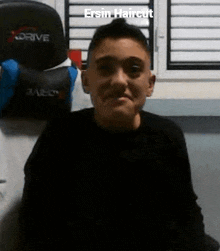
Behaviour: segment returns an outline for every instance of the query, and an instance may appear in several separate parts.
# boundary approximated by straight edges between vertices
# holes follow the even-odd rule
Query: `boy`
[[[26,250],[121,250],[153,250],[157,251],[180,250],[206,250],[203,220],[200,207],[196,203],[197,197],[193,191],[188,157],[184,138],[182,132],[173,122],[161,117],[142,110],[147,97],[151,97],[154,87],[155,77],[150,70],[150,55],[146,39],[142,33],[137,27],[127,24],[124,19],[116,19],[110,24],[98,28],[89,47],[87,69],[82,75],[82,80],[84,91],[89,94],[94,107],[71,113],[66,118],[52,120],[48,125],[36,144],[25,166],[25,184],[20,215],[20,221],[25,239]]]

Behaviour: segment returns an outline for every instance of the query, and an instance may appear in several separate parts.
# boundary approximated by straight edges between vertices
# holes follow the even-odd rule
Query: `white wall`
[[[204,116],[176,116],[169,119],[171,119],[182,127],[186,140],[188,152],[190,160],[193,184],[195,191],[198,196],[198,202],[202,209],[202,214],[203,212],[206,232],[220,241],[220,201],[219,197],[220,187],[220,167],[219,169],[220,161],[219,155],[220,141],[220,117]]]
[[[219,156],[220,140],[220,134],[214,134],[206,133],[202,134],[186,133],[185,135],[187,142],[188,150],[191,163],[192,173],[193,182],[195,190],[199,198],[198,202],[202,209],[202,212],[204,216],[204,220],[206,232],[220,241],[220,201],[219,197],[220,191],[220,160]]]

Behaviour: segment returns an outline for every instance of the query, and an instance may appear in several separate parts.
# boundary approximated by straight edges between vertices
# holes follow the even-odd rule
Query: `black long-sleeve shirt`
[[[74,250],[143,250],[150,251],[171,250],[198,251],[205,250],[204,230],[203,219],[200,207],[196,204],[197,197],[193,190],[189,162],[184,138],[181,130],[172,122],[159,116],[141,111],[141,125],[137,130],[120,133],[109,131],[99,127],[94,120],[94,112],[93,108],[71,113],[68,117],[54,120],[49,123],[36,144],[25,166],[25,184],[20,215],[20,220],[25,238],[26,250],[64,250],[70,246]]]

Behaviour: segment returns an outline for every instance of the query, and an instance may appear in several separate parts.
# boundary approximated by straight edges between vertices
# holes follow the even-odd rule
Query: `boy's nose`
[[[126,88],[128,84],[128,77],[126,73],[124,72],[122,68],[119,68],[113,75],[111,80],[111,84],[114,85],[120,86]]]

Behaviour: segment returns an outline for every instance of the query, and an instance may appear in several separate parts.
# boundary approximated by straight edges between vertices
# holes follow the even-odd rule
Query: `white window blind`
[[[220,0],[168,0],[168,4],[167,27],[168,31],[167,36],[167,70],[217,70],[220,66]]]
[[[149,17],[143,17],[139,18],[135,17],[131,17],[125,18],[128,23],[138,25],[147,38],[151,51],[152,65],[153,67],[153,19],[150,15],[150,10],[154,11],[153,10],[153,0],[119,0],[109,0],[105,1],[97,0],[65,0],[65,21],[66,35],[68,42],[69,49],[80,49],[82,52],[82,60],[83,68],[86,68],[87,51],[89,44],[94,33],[96,28],[100,26],[111,22],[115,17],[115,8],[120,14],[120,10],[129,12],[130,11],[142,11],[145,13],[149,13]],[[97,12],[101,13],[99,19],[96,14]],[[106,15],[110,13],[110,16]],[[121,17],[118,14],[117,17]]]

